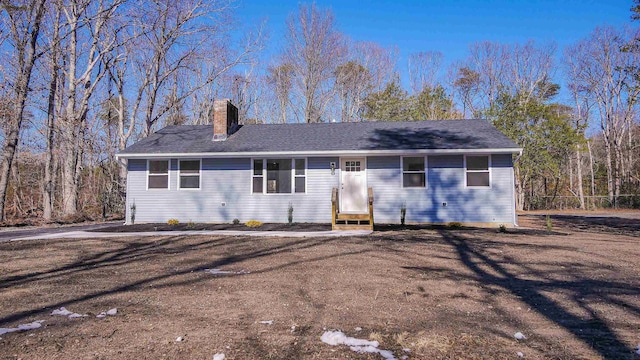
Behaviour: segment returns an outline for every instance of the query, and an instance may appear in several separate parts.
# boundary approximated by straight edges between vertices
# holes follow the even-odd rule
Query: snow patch
[[[525,340],[526,338],[526,336],[520,332],[516,332],[514,335],[514,338],[518,340]]]
[[[183,337],[177,337],[176,340],[176,342],[182,342],[184,340]]]
[[[264,321],[260,321],[261,324],[272,325],[273,325],[274,321],[272,320],[266,320]]]
[[[321,337],[321,341],[331,346],[342,345],[348,345],[352,351],[359,353],[376,353],[388,360],[397,360],[391,351],[378,349],[379,343],[378,341],[372,341],[350,337],[346,336],[342,331],[325,331]]]
[[[225,354],[223,353],[216,353],[215,355],[214,353],[213,360],[224,360],[225,358]]]
[[[240,271],[227,271],[216,268],[214,269],[204,269],[204,271],[212,275],[238,275],[249,274],[249,271],[242,270]]]
[[[0,335],[2,335],[7,333],[31,330],[42,327],[41,323],[45,321],[43,320],[38,320],[31,323],[19,325],[17,328],[0,328]]]
[[[117,308],[113,308],[105,312],[101,312],[101,313],[95,316],[98,318],[104,318],[107,316],[115,316],[117,313]]]
[[[57,315],[60,316],[65,316],[69,318],[79,318],[88,316],[86,314],[82,314],[74,313],[68,310],[64,307],[59,308],[61,309],[54,310],[52,311],[51,316]]]
[[[296,326],[294,325],[292,326],[291,327],[291,331],[292,333],[295,332],[296,328]]]
[[[524,355],[522,352],[517,352],[517,356],[521,358],[525,356]]]
[[[639,344],[636,348],[636,354],[639,355],[640,355],[640,346]]]
[[[354,330],[358,332],[362,331],[362,328],[360,327],[356,327]]]

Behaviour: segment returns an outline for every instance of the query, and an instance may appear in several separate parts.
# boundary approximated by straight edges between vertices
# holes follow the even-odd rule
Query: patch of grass
[[[507,228],[504,224],[500,224],[498,229],[500,233],[505,233],[507,232]]]
[[[238,225],[240,224],[240,220],[236,218],[234,220],[233,218],[232,224],[234,225]]]
[[[259,227],[263,225],[263,223],[259,221],[255,220],[250,220],[245,223],[245,225],[248,227]]]
[[[546,227],[548,231],[553,231],[553,227],[551,219],[549,215],[546,215]]]
[[[448,224],[447,222],[447,227],[453,229],[458,229],[462,228],[462,223],[458,222],[449,222]]]
[[[169,219],[167,222],[168,225],[170,225],[174,226],[179,224],[179,220],[175,219]]]

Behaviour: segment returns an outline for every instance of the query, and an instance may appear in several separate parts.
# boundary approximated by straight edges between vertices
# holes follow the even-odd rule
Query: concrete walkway
[[[120,225],[124,222],[122,221],[111,221],[109,222],[103,222],[91,224],[72,225],[52,226],[37,226],[21,228],[4,228],[0,229],[0,242],[9,241],[20,238],[31,237],[35,237],[43,235],[47,235],[90,230],[97,230],[101,228]]]
[[[226,230],[203,230],[201,231],[164,231],[142,232],[128,232],[124,233],[104,232],[73,231],[56,233],[42,234],[31,236],[12,238],[8,241],[31,240],[58,239],[102,238],[125,237],[156,236],[199,236],[203,235],[218,236],[248,236],[271,237],[330,237],[361,236],[371,234],[371,230],[324,231],[299,232],[291,231],[248,231]]]

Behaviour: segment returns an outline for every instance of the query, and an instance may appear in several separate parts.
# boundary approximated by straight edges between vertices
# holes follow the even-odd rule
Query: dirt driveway
[[[531,218],[528,226],[535,228],[500,234],[497,230],[437,229],[379,231],[367,237],[306,239],[231,237],[176,237],[25,241],[0,243],[0,329],[44,320],[37,329],[0,335],[0,359],[209,359],[224,352],[226,359],[383,359],[379,353],[356,353],[344,345],[332,346],[320,341],[325,331],[339,329],[350,337],[379,341],[378,349],[391,351],[396,359],[517,359],[519,351],[524,359],[635,359],[635,348],[640,342],[640,238],[633,232],[586,231],[579,227],[555,225],[553,234],[542,230],[545,219]],[[89,316],[75,319],[48,314],[62,307]],[[95,314],[117,307],[117,315],[99,319]],[[518,331],[527,339],[514,339]],[[220,269],[231,273],[204,270]]]

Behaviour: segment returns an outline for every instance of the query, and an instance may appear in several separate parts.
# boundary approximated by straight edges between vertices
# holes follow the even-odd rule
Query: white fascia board
[[[321,151],[278,151],[256,152],[213,152],[191,153],[147,153],[125,154],[116,154],[116,159],[140,159],[163,158],[224,158],[278,156],[286,156],[291,157],[304,156],[308,157],[335,156],[368,155],[373,156],[418,154],[433,155],[475,154],[522,154],[522,148],[498,148],[496,149],[429,149],[407,150],[343,150]]]

